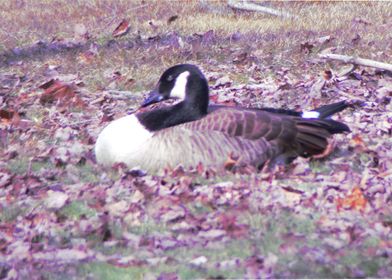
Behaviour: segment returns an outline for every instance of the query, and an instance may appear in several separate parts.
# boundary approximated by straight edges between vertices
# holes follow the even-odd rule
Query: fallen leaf
[[[157,248],[159,248],[163,250],[170,250],[177,247],[179,244],[179,242],[177,240],[169,238],[165,238],[163,239],[158,241],[157,244]]]
[[[366,146],[364,141],[361,135],[359,134],[354,134],[351,139],[350,142],[350,146],[352,146],[357,152],[361,152],[366,150]]]
[[[352,64],[348,65],[343,66],[339,71],[338,70],[336,76],[339,77],[343,77],[348,75],[354,71],[357,67],[356,65]]]
[[[232,237],[237,238],[243,237],[247,234],[248,230],[248,225],[242,224],[237,223],[237,217],[233,215],[223,214],[218,217],[219,221],[219,224],[221,224],[223,229]]]
[[[51,80],[41,85],[40,88],[44,89],[44,92],[41,94],[40,101],[41,104],[47,104],[56,103],[62,107],[77,107],[82,108],[86,106],[85,104],[77,94],[76,91],[76,87],[72,84],[68,84],[60,81],[56,79],[51,79]]]
[[[289,186],[285,186],[281,188],[285,190],[285,191],[293,193],[302,195],[302,194],[305,192],[297,189],[295,189]]]
[[[46,206],[50,209],[54,209],[56,210],[62,208],[65,204],[68,199],[69,198],[67,194],[62,192],[49,190],[48,192],[48,196],[45,201]]]
[[[21,119],[18,113],[14,110],[0,109],[0,124],[18,126],[18,123],[19,125]]]
[[[250,57],[249,53],[246,52],[242,52],[240,53],[233,59],[233,63],[238,64],[245,64],[248,60],[249,62],[249,57]]]
[[[360,23],[366,25],[370,25],[372,24],[368,21],[364,19],[357,17],[353,19],[353,23],[354,22]]]
[[[8,186],[11,182],[12,177],[11,174],[3,172],[0,172],[0,188],[3,187],[4,187]]]
[[[120,23],[115,29],[112,33],[112,36],[115,37],[119,37],[124,35],[128,33],[129,29],[130,29],[129,22],[127,19],[123,19]]]
[[[201,257],[198,257],[194,259],[189,262],[191,265],[200,266],[206,263],[207,263],[208,259],[204,256],[199,256]]]
[[[322,75],[325,80],[329,80],[332,79],[333,75],[331,70],[324,70],[322,74]]]
[[[132,203],[140,203],[144,201],[145,199],[145,197],[143,193],[138,190],[136,190],[131,196],[129,202]]]
[[[228,86],[232,83],[232,81],[228,75],[226,75],[222,77],[218,79],[217,79],[214,85],[215,88],[219,87],[223,87]]]
[[[313,97],[315,97],[320,98],[322,90],[324,87],[326,83],[326,80],[322,77],[315,81],[310,90],[309,94]]]
[[[214,240],[219,239],[225,236],[226,235],[226,231],[225,230],[215,229],[210,229],[212,230],[204,231],[200,231],[198,235],[199,236],[203,238]]]
[[[157,279],[158,280],[176,280],[180,279],[175,272],[162,272]]]
[[[351,41],[353,45],[357,45],[362,38],[360,38],[362,37],[358,34],[357,33]]]
[[[320,44],[324,44],[329,42],[334,39],[332,36],[328,35],[329,36],[325,36],[317,38],[317,42]]]
[[[77,249],[57,249],[59,250],[47,251],[39,252],[32,255],[33,259],[37,261],[40,260],[52,261],[56,261],[62,263],[68,263],[78,261],[82,261],[90,257],[91,257],[92,253],[90,253]]]
[[[367,200],[362,191],[359,187],[355,187],[350,194],[349,194],[344,198],[338,198],[336,204],[337,202],[337,209],[338,211],[342,209],[351,210],[357,210],[364,211],[367,205]]]
[[[178,221],[181,219],[183,219],[185,216],[185,211],[182,207],[178,206],[174,206],[167,210],[163,210],[164,212],[161,216],[161,218],[162,222],[167,223]]]
[[[14,261],[17,260],[23,260],[27,259],[30,253],[31,246],[30,242],[24,242],[20,240],[15,240],[17,241],[12,242],[6,249],[9,254],[7,254],[7,258]]]
[[[126,212],[128,209],[128,205],[127,201],[123,200],[113,203],[107,205],[107,209],[111,215],[115,216],[119,216]]]
[[[75,39],[78,40],[86,40],[90,39],[91,36],[90,36],[88,31],[85,25],[81,23],[74,25],[74,29]]]
[[[170,17],[169,18],[167,22],[169,24],[170,24],[179,18],[179,16],[178,15],[174,15]]]
[[[310,53],[311,51],[314,47],[314,45],[308,42],[304,42],[306,43],[301,43],[300,48],[301,52]]]

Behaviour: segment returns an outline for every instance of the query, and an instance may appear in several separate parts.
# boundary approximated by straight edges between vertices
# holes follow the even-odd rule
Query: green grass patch
[[[150,217],[149,217],[139,226],[133,226],[129,228],[128,227],[129,232],[139,235],[143,235],[150,234],[155,232],[164,233],[168,231],[169,230],[167,226],[163,223],[157,223]]]
[[[73,220],[79,219],[83,217],[87,217],[88,218],[93,216],[96,215],[96,211],[88,206],[86,202],[84,201],[74,201],[62,208],[59,212],[59,214],[64,216],[70,219],[75,219]]]
[[[41,171],[42,169],[46,169],[50,170],[55,168],[55,166],[49,161],[33,161],[29,158],[25,156],[19,156],[15,158],[8,161],[8,167],[11,172],[15,174],[21,175],[26,173],[28,170],[33,173]],[[30,166],[30,161],[31,161],[31,165]]]
[[[104,262],[95,262],[81,265],[78,269],[78,275],[85,277],[88,275],[94,279],[117,280],[140,279],[144,279],[145,274],[150,270],[144,267],[131,267],[123,268],[114,266]]]
[[[35,207],[28,207],[17,205],[17,203],[13,203],[15,204],[9,205],[3,209],[2,210],[0,213],[0,222],[11,222],[15,220],[19,216],[23,216],[30,211],[30,210]]]
[[[315,160],[311,160],[313,161],[309,161],[309,166],[311,169],[313,173],[320,173],[326,175],[330,174],[332,170],[330,165],[325,163],[326,162]]]

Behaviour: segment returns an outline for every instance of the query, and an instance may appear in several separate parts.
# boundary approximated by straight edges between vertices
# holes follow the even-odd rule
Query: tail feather
[[[314,111],[318,112],[320,114],[319,117],[320,119],[324,119],[329,117],[336,113],[343,111],[345,109],[351,105],[349,103],[345,101],[340,101],[342,102],[339,102],[322,106],[313,110]]]
[[[322,119],[318,120],[314,119],[301,119],[297,121],[297,126],[299,126],[303,125],[304,126],[318,128],[322,128],[326,130],[331,134],[336,134],[346,132],[350,132],[350,131],[349,127],[345,124],[331,119]]]
[[[327,119],[313,120],[303,119],[297,119],[297,125],[298,133],[296,139],[299,146],[299,155],[306,157],[322,153],[327,147],[328,143],[328,139],[331,135],[344,132],[348,132],[350,131],[347,125],[333,120]]]
[[[308,112],[300,112],[282,109],[264,108],[260,109],[262,110],[277,114],[290,116],[295,120],[297,131],[296,137],[294,142],[290,141],[290,149],[294,149],[296,154],[305,157],[307,157],[323,153],[328,145],[328,139],[334,134],[346,132],[350,132],[349,127],[345,124],[331,119],[331,116],[353,105],[350,101],[343,101],[325,105]],[[307,113],[307,117],[303,116]]]
[[[352,105],[349,101],[342,101],[331,104],[325,105],[315,109],[314,109],[309,112],[316,112],[320,115],[317,116],[318,119],[323,119],[330,118],[332,115],[342,111],[348,107],[352,107],[353,103]],[[280,114],[288,115],[292,116],[301,117],[306,112],[300,112],[292,110],[284,109],[278,109],[274,108],[264,107],[256,110],[261,110],[273,113]]]

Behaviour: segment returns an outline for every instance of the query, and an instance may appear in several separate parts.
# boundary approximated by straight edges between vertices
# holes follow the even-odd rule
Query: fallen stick
[[[365,59],[357,57],[343,55],[335,54],[319,54],[320,59],[321,58],[335,60],[342,61],[346,63],[350,63],[352,64],[359,65],[376,68],[378,69],[390,71],[392,72],[392,64],[385,63],[372,60],[368,59]]]
[[[259,5],[254,3],[250,3],[246,1],[230,0],[227,3],[229,7],[236,9],[248,11],[258,12],[270,14],[276,16],[285,17],[289,17],[287,18],[293,17],[292,15],[288,13],[283,11],[279,11],[275,9]]]

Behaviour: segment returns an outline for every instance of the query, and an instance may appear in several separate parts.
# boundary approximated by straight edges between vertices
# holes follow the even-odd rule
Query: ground
[[[351,65],[319,59],[319,53],[338,53],[392,63],[392,3],[386,2],[264,3],[291,13],[293,17],[285,18],[228,9],[225,2],[125,1],[81,1],[77,4],[47,0],[43,1],[4,1],[0,13],[0,278],[17,279],[73,279],[113,279],[271,278],[392,278],[392,228],[392,104],[392,77],[390,72],[364,67],[349,69]],[[134,111],[168,66],[184,62],[196,64],[203,69],[209,81],[212,102],[247,107],[278,107],[294,109],[308,109],[342,100],[352,101],[356,105],[335,116],[350,127],[351,133],[334,137],[331,152],[320,159],[298,159],[286,167],[258,172],[250,169],[220,171],[198,167],[192,170],[170,169],[161,174],[148,174],[119,165],[106,170],[94,162],[93,146],[98,133],[109,121]],[[122,21],[122,26],[113,32]]]

